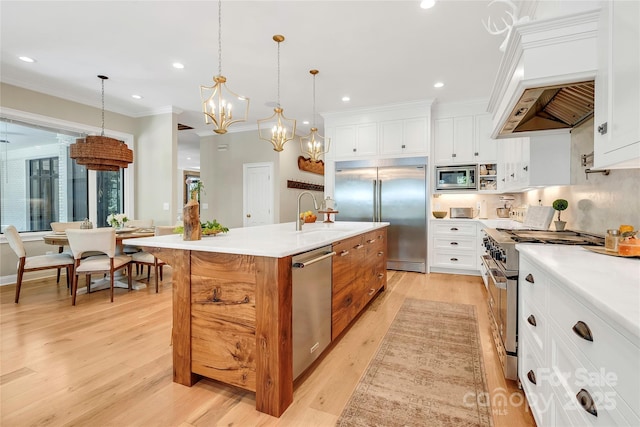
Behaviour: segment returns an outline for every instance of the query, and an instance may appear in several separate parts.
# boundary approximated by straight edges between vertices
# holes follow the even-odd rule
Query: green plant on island
[[[562,211],[567,209],[568,207],[568,201],[564,199],[556,199],[555,201],[554,199],[552,206],[554,210],[558,211],[558,215],[557,220],[561,222],[561,213]]]
[[[213,234],[214,235],[220,233],[225,233],[229,231],[228,227],[224,227],[218,223],[216,219],[212,220],[214,221],[209,221],[201,223],[202,233],[205,235],[209,235]],[[176,226],[172,231],[177,234],[184,232],[184,226]]]

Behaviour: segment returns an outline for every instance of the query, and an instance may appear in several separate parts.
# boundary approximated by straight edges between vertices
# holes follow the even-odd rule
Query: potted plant
[[[557,231],[563,231],[566,224],[566,222],[561,220],[561,212],[567,209],[568,205],[568,201],[564,199],[557,199],[553,201],[552,207],[558,212],[557,221],[554,222]]]

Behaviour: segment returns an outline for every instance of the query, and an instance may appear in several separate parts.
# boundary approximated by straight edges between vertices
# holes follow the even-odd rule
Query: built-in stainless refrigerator
[[[427,248],[427,157],[377,160],[363,160],[335,162],[335,187],[334,196],[338,219],[344,221],[360,221],[389,222],[387,246],[388,252],[387,269],[422,272],[426,272]]]

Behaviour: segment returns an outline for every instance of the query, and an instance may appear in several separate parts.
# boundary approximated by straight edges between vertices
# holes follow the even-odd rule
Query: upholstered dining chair
[[[25,247],[17,230],[14,225],[10,225],[5,228],[4,233],[10,247],[19,258],[18,263],[17,277],[15,299],[15,303],[19,302],[20,293],[22,284],[23,276],[25,272],[49,269],[54,269],[67,268],[67,281],[68,285],[73,275],[74,263],[73,258],[66,254],[60,254],[42,255],[27,257]]]
[[[153,219],[132,219],[127,221],[126,225],[127,227],[144,228],[148,229],[153,227],[154,221]],[[140,248],[134,245],[124,245],[122,250],[124,254],[130,255],[140,251]],[[137,272],[137,264],[136,266],[136,274]]]
[[[51,222],[50,224],[51,228],[54,233],[67,231],[65,230],[70,229],[80,229],[83,221],[76,221],[72,222]],[[71,251],[69,250],[65,252],[64,250],[64,246],[58,246],[58,253],[66,253],[70,257],[72,257]],[[58,267],[56,279],[56,283],[59,283],[61,269]],[[68,288],[70,283],[67,283]]]
[[[151,267],[154,267],[155,288],[157,294],[159,291],[159,279],[163,280],[163,266],[167,264],[151,254],[145,251],[140,251],[131,255],[132,259],[132,262],[136,263],[136,272],[137,270],[137,265],[142,265],[142,272],[144,272],[144,266],[147,266],[147,280],[150,281],[150,275]],[[174,226],[156,226],[154,230],[155,236],[173,234]]]
[[[116,255],[116,240],[115,229],[110,227],[85,230],[78,230],[70,229],[66,231],[67,238],[75,261],[73,282],[72,283],[72,305],[75,305],[79,275],[84,274],[86,278],[87,290],[90,290],[90,282],[92,274],[101,273],[108,273],[110,282],[110,299],[113,303],[114,295],[114,273],[119,270],[127,267],[128,283],[128,289],[132,290],[131,258],[127,255]],[[83,252],[102,252],[104,255],[93,256],[82,259]]]

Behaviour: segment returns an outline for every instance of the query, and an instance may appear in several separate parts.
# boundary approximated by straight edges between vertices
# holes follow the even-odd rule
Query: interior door
[[[273,182],[272,178],[273,174],[273,163],[252,163],[243,165],[243,211],[244,215],[243,222],[243,226],[247,227],[251,226],[273,224],[274,220],[274,203]]]

